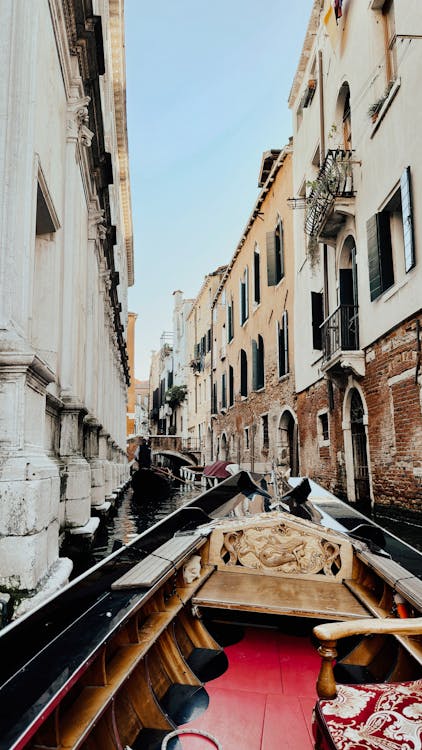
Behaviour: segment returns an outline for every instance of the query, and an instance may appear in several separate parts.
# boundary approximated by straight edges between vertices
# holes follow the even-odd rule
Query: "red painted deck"
[[[313,743],[311,737],[311,713],[316,700],[315,685],[320,665],[320,658],[308,638],[283,634],[274,630],[248,628],[242,641],[225,649],[229,660],[229,667],[225,674],[205,685],[210,697],[209,708],[200,718],[186,725],[185,728],[199,728],[211,733],[220,741],[224,750],[311,750]],[[215,746],[206,739],[192,736],[180,737],[183,750],[212,750]]]

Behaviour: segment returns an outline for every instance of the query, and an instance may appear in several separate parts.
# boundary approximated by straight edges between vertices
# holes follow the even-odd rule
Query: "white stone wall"
[[[30,13],[26,0],[5,0],[2,4],[0,58],[3,74],[0,81],[0,376],[0,587],[35,592],[53,571],[60,586],[60,566],[66,578],[71,567],[59,558],[59,530],[92,528],[91,507],[100,507],[129,477],[124,461],[126,437],[126,377],[112,299],[113,280],[105,248],[111,224],[116,227],[116,244],[113,248],[114,270],[120,275],[116,295],[122,309],[118,315],[123,335],[127,325],[127,289],[132,261],[127,182],[123,189],[120,179],[125,164],[124,141],[117,127],[117,91],[124,87],[124,69],[112,54],[113,33],[120,38],[123,19],[108,2],[96,2],[96,12],[101,16],[106,74],[100,77],[104,146],[111,155],[114,183],[108,188],[109,215],[102,209],[91,154],[94,123],[76,55],[71,52],[62,2],[58,0],[33,0]],[[125,128],[125,111],[119,109],[119,129]],[[114,32],[110,26],[109,11],[113,10]]]

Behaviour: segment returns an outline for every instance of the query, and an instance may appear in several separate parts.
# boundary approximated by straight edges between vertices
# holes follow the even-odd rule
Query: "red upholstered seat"
[[[422,680],[409,682],[385,684],[347,685],[339,685],[337,697],[332,700],[321,700],[316,703],[313,720],[313,728],[316,750],[422,750]]]

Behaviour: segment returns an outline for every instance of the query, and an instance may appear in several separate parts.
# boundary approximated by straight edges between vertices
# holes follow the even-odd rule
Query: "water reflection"
[[[131,487],[126,491],[107,520],[101,523],[95,538],[92,548],[88,550],[72,549],[66,550],[74,562],[72,578],[94,565],[113,551],[113,547],[119,543],[126,544],[139,534],[156,523],[199,494],[201,488],[188,489],[182,486],[180,489],[174,490],[169,498],[162,500],[144,498],[139,502],[135,501]]]

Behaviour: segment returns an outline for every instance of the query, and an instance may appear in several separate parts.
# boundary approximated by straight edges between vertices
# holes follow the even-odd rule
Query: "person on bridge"
[[[138,463],[139,468],[151,468],[151,451],[145,439],[142,438],[135,452],[135,458]]]

